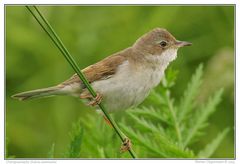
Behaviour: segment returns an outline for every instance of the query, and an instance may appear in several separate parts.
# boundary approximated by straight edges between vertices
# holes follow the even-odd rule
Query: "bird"
[[[157,27],[151,30],[137,39],[133,45],[125,49],[115,53],[94,64],[93,64],[81,70],[98,95],[94,98],[80,79],[76,73],[68,79],[57,85],[56,86],[19,93],[12,96],[14,98],[20,100],[28,100],[38,98],[61,95],[74,96],[84,100],[88,100],[88,105],[95,106],[101,103],[105,106],[108,112],[114,112],[135,107],[142,103],[149,94],[151,90],[159,84],[164,75],[164,73],[170,63],[176,59],[178,49],[182,47],[192,45],[192,43],[178,40],[169,32],[166,29]]]

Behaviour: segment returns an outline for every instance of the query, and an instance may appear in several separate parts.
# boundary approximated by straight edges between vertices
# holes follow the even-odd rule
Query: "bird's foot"
[[[124,140],[121,146],[120,151],[122,153],[126,152],[126,151],[130,150],[132,145],[130,139],[126,138],[124,138]]]
[[[95,106],[101,103],[102,99],[102,95],[99,93],[97,93],[96,97],[92,98],[92,100],[86,105],[91,106]]]

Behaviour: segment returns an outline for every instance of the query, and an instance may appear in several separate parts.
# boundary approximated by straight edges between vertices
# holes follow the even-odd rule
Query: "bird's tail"
[[[40,89],[24,92],[13,95],[12,98],[14,98],[20,100],[27,100],[36,98],[47,97],[56,95],[61,94],[61,88],[59,86],[55,86],[53,87],[52,87]]]

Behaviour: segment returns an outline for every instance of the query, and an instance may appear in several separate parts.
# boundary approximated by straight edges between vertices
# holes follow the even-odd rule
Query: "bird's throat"
[[[171,61],[175,60],[177,56],[177,49],[169,49],[164,51],[160,54],[153,54],[155,55],[150,54],[146,55],[145,58],[146,62],[148,63],[147,65],[155,67],[161,67],[162,70],[165,70]]]

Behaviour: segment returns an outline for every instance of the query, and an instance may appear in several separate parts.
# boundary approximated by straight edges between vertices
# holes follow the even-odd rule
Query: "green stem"
[[[33,6],[34,8],[35,9],[45,25],[45,27],[35,14],[30,8],[29,6],[26,6],[27,8],[37,21],[43,29],[48,35],[66,59],[77,74],[86,87],[92,95],[94,97],[96,97],[97,94],[96,93],[84,75],[80,70],[75,61],[72,57],[67,49],[61,40],[55,32],[52,27],[49,23],[41,13],[36,6]],[[106,111],[106,110],[102,103],[98,104],[105,116],[109,121],[113,128],[120,138],[122,142],[123,142],[126,137],[126,136],[120,129],[115,122]],[[131,149],[129,151],[130,155],[134,158],[136,158],[135,152]],[[47,29],[48,27],[48,31]]]
[[[171,113],[173,122],[174,123],[174,127],[176,132],[178,141],[181,146],[182,146],[182,137],[179,126],[179,123],[176,116],[176,112],[174,111],[172,103],[170,99],[170,95],[169,97],[168,93],[166,93],[167,95],[167,101],[170,113]]]

